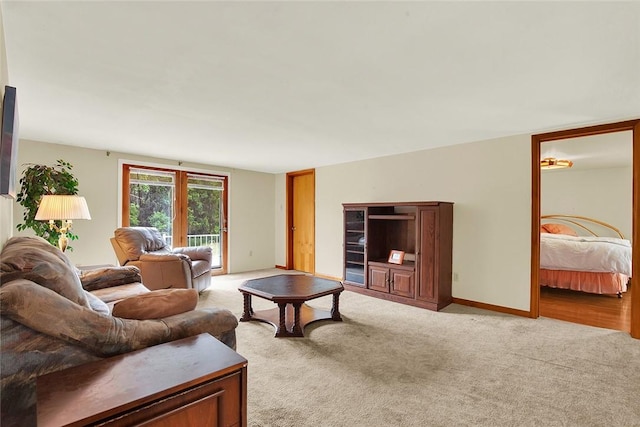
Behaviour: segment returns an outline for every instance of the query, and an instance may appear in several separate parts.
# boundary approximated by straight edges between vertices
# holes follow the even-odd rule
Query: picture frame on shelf
[[[402,264],[404,259],[405,253],[404,251],[395,250],[391,250],[390,255],[389,253],[388,263],[401,265]]]

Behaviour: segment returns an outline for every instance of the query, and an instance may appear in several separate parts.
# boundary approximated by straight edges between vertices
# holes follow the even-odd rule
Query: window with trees
[[[170,246],[211,246],[213,250],[213,268],[222,273],[226,272],[227,253],[226,249],[227,235],[226,221],[227,205],[227,176],[124,164],[123,169],[123,226],[148,226],[157,228]]]

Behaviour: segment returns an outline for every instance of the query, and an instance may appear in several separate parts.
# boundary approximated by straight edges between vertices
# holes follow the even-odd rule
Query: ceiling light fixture
[[[540,165],[541,169],[554,169],[569,168],[573,166],[573,162],[569,160],[560,160],[552,157],[548,157],[540,160]]]

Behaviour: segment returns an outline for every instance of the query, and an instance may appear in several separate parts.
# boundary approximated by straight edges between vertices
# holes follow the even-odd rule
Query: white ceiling
[[[277,173],[504,136],[534,133],[640,117],[640,2],[315,2],[53,1],[45,2],[1,1],[10,85],[17,87],[21,138]]]

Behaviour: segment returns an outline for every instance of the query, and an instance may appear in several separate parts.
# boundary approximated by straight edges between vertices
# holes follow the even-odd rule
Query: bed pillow
[[[155,319],[159,319],[186,312],[195,309],[198,299],[198,292],[194,289],[165,289],[161,290],[157,290],[124,299],[115,303],[111,314],[115,317],[140,320]]]
[[[556,234],[561,234],[573,236],[577,237],[578,235],[572,228],[566,225],[562,224],[557,224],[552,223],[548,224],[541,224],[541,232],[545,233]]]

